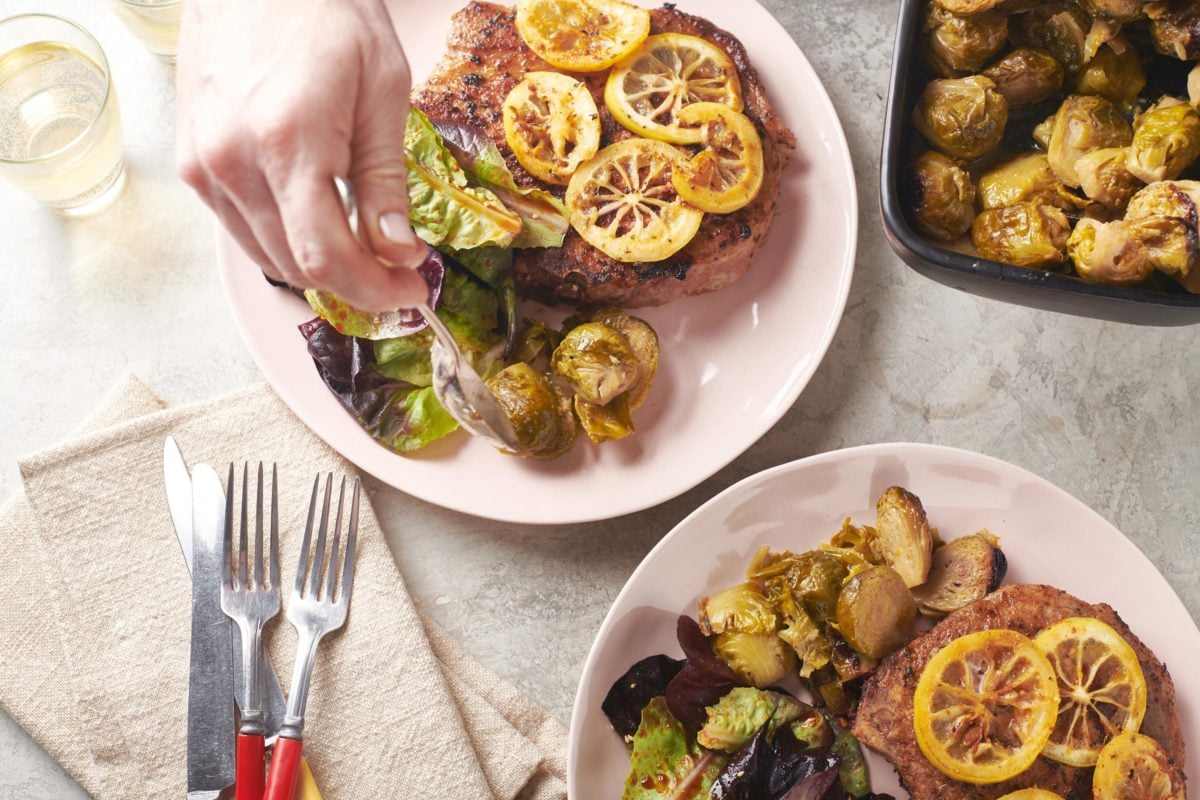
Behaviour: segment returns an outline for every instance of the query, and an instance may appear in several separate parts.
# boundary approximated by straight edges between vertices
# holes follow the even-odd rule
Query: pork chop
[[[732,58],[740,76],[746,116],[753,121],[763,141],[765,175],[758,197],[740,211],[725,215],[707,214],[693,241],[664,262],[622,264],[585,242],[574,230],[569,231],[562,247],[519,250],[514,269],[523,294],[548,303],[564,302],[582,306],[603,304],[630,307],[661,305],[686,296],[713,291],[728,286],[744,274],[765,239],[775,212],[782,173],[795,146],[795,138],[775,113],[740,41],[702,18],[676,10],[671,3],[651,11],[651,33],[676,32],[699,36],[721,47]],[[527,48],[514,25],[514,9],[476,0],[454,14],[446,54],[425,83],[415,91],[412,102],[432,119],[481,127],[503,153],[520,186],[541,185],[521,167],[505,142],[501,109],[506,96],[528,71],[556,70]],[[633,135],[613,120],[602,99],[607,72],[575,76],[587,83],[600,109],[603,146]],[[543,186],[561,196],[563,187]]]
[[[1158,741],[1182,771],[1186,752],[1177,715],[1173,682],[1164,664],[1137,638],[1108,604],[1093,605],[1050,586],[1017,584],[1007,586],[954,613],[901,650],[888,655],[866,683],[852,731],[867,746],[887,757],[914,800],[993,800],[1021,788],[1036,787],[1056,792],[1067,800],[1092,800],[1092,769],[1069,767],[1041,757],[1023,774],[997,785],[977,786],[952,780],[935,768],[921,752],[915,738],[913,724],[914,689],[929,658],[953,639],[980,630],[1008,628],[1032,637],[1042,629],[1065,618],[1079,616],[1095,617],[1113,627],[1135,650],[1147,681],[1148,701],[1141,732]]]

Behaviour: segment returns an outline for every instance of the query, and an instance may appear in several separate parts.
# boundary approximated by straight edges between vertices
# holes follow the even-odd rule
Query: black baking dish
[[[913,138],[918,136],[910,120],[916,100],[932,76],[918,55],[926,0],[901,0],[885,121],[881,163],[881,208],[886,236],[895,252],[911,267],[932,280],[980,296],[1058,312],[1141,325],[1174,326],[1200,323],[1200,295],[1191,294],[1164,278],[1155,287],[1126,288],[1090,283],[1071,275],[1013,266],[954,251],[925,238],[914,230],[905,211],[900,181],[915,150]]]

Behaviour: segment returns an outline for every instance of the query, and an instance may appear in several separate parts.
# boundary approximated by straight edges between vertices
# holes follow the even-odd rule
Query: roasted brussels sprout
[[[933,540],[933,533],[919,498],[901,487],[895,486],[886,489],[877,502],[876,529],[879,547],[886,563],[898,573],[906,587],[912,588],[924,582],[929,569]]]
[[[986,210],[978,216],[972,228],[972,241],[981,256],[992,260],[1024,267],[1045,267],[1062,262],[1065,257],[1065,245],[1071,229],[1069,220],[1061,209],[1049,205],[1030,202],[1021,202],[1010,206]]]
[[[1189,73],[1187,84],[1189,99],[1193,107],[1200,108],[1200,64],[1196,64]]]
[[[917,606],[905,581],[895,569],[879,565],[857,575],[847,582],[839,598],[837,609],[838,630],[853,649],[872,659],[879,659],[906,643],[917,612]]]
[[[1051,115],[1033,128],[1032,137],[1037,145],[1043,150],[1048,151],[1053,131],[1056,115]]]
[[[574,398],[574,409],[580,425],[592,443],[599,444],[608,441],[620,440],[636,431],[632,418],[627,394],[622,394],[605,405],[590,403],[577,394]]]
[[[921,231],[932,238],[943,241],[952,241],[962,237],[970,228],[975,216],[975,187],[969,175],[952,159],[936,151],[927,151],[917,158],[912,167],[909,188],[914,221]]]
[[[1026,38],[1052,54],[1072,74],[1080,69],[1087,59],[1087,41],[1092,22],[1086,13],[1072,2],[1047,2],[1040,4],[1022,17],[1022,30]]]
[[[558,345],[562,338],[561,334],[541,321],[527,317],[523,321],[515,341],[511,360],[531,363],[544,358],[547,365],[551,353]]]
[[[1017,157],[1001,164],[982,175],[979,180],[979,197],[983,210],[1006,206],[1022,201],[1031,201],[1064,207],[1074,205],[1069,201],[1066,188],[1051,169],[1046,155],[1037,153]]]
[[[1104,46],[1084,67],[1077,77],[1074,86],[1074,93],[1081,95],[1098,95],[1123,108],[1130,108],[1146,85],[1146,77],[1140,56],[1132,46],[1125,45],[1119,54],[1112,46]]]
[[[933,146],[947,155],[967,160],[977,159],[991,152],[1002,140],[1008,117],[1007,102],[989,78],[976,75],[959,79],[940,79],[930,82],[922,94],[914,111],[914,124]]]
[[[602,323],[590,322],[578,326],[569,331],[555,350],[551,360],[553,371],[566,380],[578,396],[587,402],[604,406],[637,384],[639,376],[638,362],[626,337],[615,329]]]
[[[768,736],[773,736],[777,729],[799,719],[812,709],[789,695],[747,687],[736,687],[720,699],[717,704],[706,709],[707,716],[705,724],[697,734],[697,741],[701,746],[710,750],[733,753],[752,738],[764,725],[768,725]]]
[[[932,4],[927,13],[925,23],[928,32],[926,42],[928,47],[926,54],[931,66],[944,77],[955,77],[980,70],[1006,43],[1008,28],[1007,16],[1001,13],[989,12],[968,16],[958,16]]]
[[[849,573],[847,566],[835,555],[818,550],[806,552],[796,556],[785,577],[795,598],[816,623],[823,625],[834,617],[839,593]]]
[[[1129,145],[1133,138],[1132,128],[1114,105],[1105,98],[1097,96],[1071,95],[1063,103],[1056,114],[1047,154],[1051,168],[1064,183],[1072,187],[1080,187],[1076,164],[1079,158],[1089,152],[1106,147],[1123,147]]]
[[[701,630],[706,636],[731,631],[753,633],[774,633],[777,627],[777,618],[771,605],[761,591],[749,584],[740,584],[724,590],[710,597],[701,597],[698,603],[698,620]]]
[[[1185,101],[1171,97],[1164,97],[1158,103],[1136,118],[1132,144],[1129,149],[1127,165],[1131,173],[1146,183],[1175,179],[1200,155],[1200,113]]]
[[[958,538],[934,550],[932,564],[927,581],[911,591],[919,609],[925,615],[940,616],[962,608],[998,588],[1007,573],[1007,560],[999,546],[997,538],[985,530],[975,534]]]
[[[522,448],[519,454],[536,458],[552,458],[567,452],[573,444],[577,433],[575,418],[571,410],[570,398],[561,392],[547,376],[536,371],[526,363],[518,362],[506,368],[487,381],[487,385],[512,423]]]
[[[1200,181],[1163,181],[1150,184],[1135,194],[1128,204],[1126,219],[1131,220],[1146,218],[1153,216],[1167,216],[1195,222],[1200,214]]]
[[[742,680],[758,688],[773,686],[795,670],[796,654],[776,633],[748,633],[728,632],[716,636],[713,642],[713,650]]]
[[[998,91],[1004,96],[1010,108],[1017,108],[1033,105],[1049,98],[1062,88],[1064,81],[1063,66],[1047,51],[1035,48],[1022,47],[1014,50],[999,59],[981,73],[994,82]]]
[[[1127,169],[1128,148],[1103,148],[1086,154],[1077,161],[1076,168],[1082,191],[1089,199],[1110,209],[1123,210],[1127,205],[1131,197],[1143,186],[1142,182]]]
[[[1121,22],[1130,22],[1143,15],[1148,0],[1077,0],[1084,11],[1094,17],[1101,17]]]
[[[1193,0],[1170,0],[1166,2],[1154,2],[1147,5],[1146,12],[1151,19],[1150,32],[1155,49],[1160,53],[1183,60],[1200,60],[1200,5]]]
[[[1140,284],[1153,273],[1154,268],[1148,249],[1134,233],[1130,224],[1120,221],[1105,223],[1086,218],[1079,221],[1068,240],[1068,253],[1080,277],[1093,282],[1121,286]]]
[[[635,410],[643,404],[650,391],[659,361],[659,343],[657,335],[653,328],[642,319],[632,316],[619,309],[613,308],[603,308],[590,315],[591,321],[604,324],[617,331],[625,337],[636,359],[639,369],[638,381],[628,392],[628,404],[630,411]]]
[[[937,6],[944,10],[954,14],[965,16],[978,14],[992,10],[1001,4],[1002,0],[934,0]]]

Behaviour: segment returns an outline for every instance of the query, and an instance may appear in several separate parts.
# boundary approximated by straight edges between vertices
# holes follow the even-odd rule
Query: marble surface
[[[520,687],[566,722],[583,661],[606,609],[644,553],[682,517],[712,494],[761,469],[813,453],[876,441],[933,442],[981,451],[1032,469],[1091,505],[1133,539],[1167,577],[1195,618],[1200,618],[1200,504],[1200,416],[1194,412],[1200,385],[1199,328],[1141,328],[1047,313],[981,300],[927,281],[905,267],[884,241],[878,210],[877,162],[897,5],[881,0],[764,0],[815,64],[841,116],[856,165],[861,206],[858,266],[846,313],[829,355],[794,408],[740,459],[695,489],[655,509],[610,522],[547,529],[502,525],[449,512],[375,484],[370,489],[399,565],[419,603],[488,666]],[[211,219],[173,174],[171,147],[174,97],[171,71],[140,49],[107,8],[94,0],[5,0],[4,11],[46,10],[72,17],[93,30],[111,57],[124,116],[131,181],[126,194],[106,215],[66,223],[0,184],[0,461],[0,495],[18,489],[17,458],[64,437],[119,375],[133,369],[169,402],[186,402],[216,395],[260,379],[223,302],[213,260]],[[0,715],[0,800],[65,800],[85,795],[9,718]]]

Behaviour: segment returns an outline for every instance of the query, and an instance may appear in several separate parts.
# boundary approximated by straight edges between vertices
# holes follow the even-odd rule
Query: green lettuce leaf
[[[727,761],[725,756],[704,750],[694,743],[690,743],[683,725],[670,714],[664,697],[656,697],[643,709],[640,727],[633,738],[633,747],[630,756],[631,770],[625,784],[621,800],[675,800],[708,798],[712,785]]]
[[[405,135],[410,220],[418,236],[435,247],[448,246],[461,250],[491,245],[507,248],[523,230],[522,219],[506,207],[494,193],[485,188],[470,186],[467,176],[426,116],[414,108],[408,118]]]
[[[401,453],[414,451],[458,429],[459,425],[437,400],[432,387],[397,391],[393,394],[386,411],[381,418],[378,436],[382,443]]]
[[[513,251],[507,248],[485,247],[462,251],[447,247],[442,247],[444,253],[457,261],[482,282],[499,292],[506,324],[506,340],[505,356],[511,357],[521,320],[518,309],[516,286],[512,269],[513,261]]]

